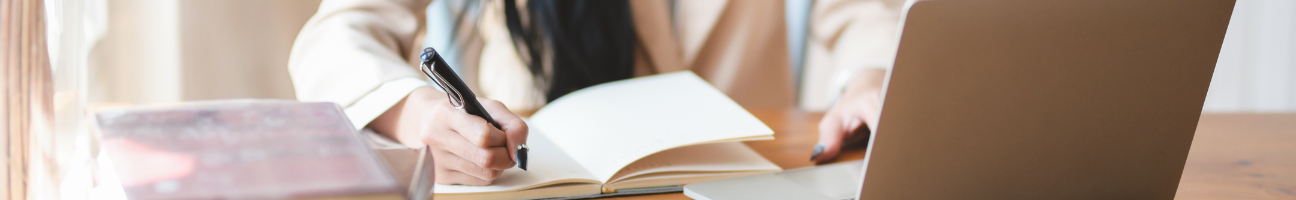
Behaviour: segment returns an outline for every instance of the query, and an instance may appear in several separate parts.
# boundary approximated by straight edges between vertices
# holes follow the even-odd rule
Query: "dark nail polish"
[[[815,147],[813,152],[810,158],[811,161],[814,161],[823,151],[825,147],[825,146],[821,144],[817,144]]]

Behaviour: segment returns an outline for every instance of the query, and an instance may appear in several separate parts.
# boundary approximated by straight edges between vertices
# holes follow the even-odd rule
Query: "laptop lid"
[[[877,134],[872,135],[866,157],[860,199],[1173,199],[1234,5],[1234,0],[939,0],[912,2],[907,9],[894,68],[889,72]]]

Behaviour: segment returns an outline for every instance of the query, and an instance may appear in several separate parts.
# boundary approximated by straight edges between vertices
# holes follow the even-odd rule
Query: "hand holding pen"
[[[422,61],[420,68],[443,93],[428,89],[417,90],[408,97],[423,100],[437,101],[428,111],[432,116],[431,124],[425,126],[421,140],[433,148],[433,155],[436,159],[436,183],[447,184],[488,185],[505,170],[515,165],[524,170],[526,169],[527,153],[526,141],[528,128],[524,122],[497,101],[477,98],[467,86],[432,48],[425,48],[421,55]]]

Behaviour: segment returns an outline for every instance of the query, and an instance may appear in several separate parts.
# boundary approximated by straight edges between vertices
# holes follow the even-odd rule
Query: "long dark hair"
[[[526,13],[521,13],[515,0],[505,0],[506,23],[518,53],[535,78],[537,86],[545,87],[546,102],[550,102],[566,94],[579,89],[602,83],[629,78],[634,75],[634,50],[637,37],[634,29],[629,2],[625,0],[529,0],[526,4]],[[522,26],[525,19],[528,26]]]

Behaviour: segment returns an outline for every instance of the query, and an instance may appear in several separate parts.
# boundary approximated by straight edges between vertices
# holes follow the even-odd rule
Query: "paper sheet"
[[[531,129],[544,130],[555,144],[601,181],[608,181],[623,167],[651,154],[672,148],[693,144],[740,139],[772,139],[773,131],[718,90],[692,72],[683,71],[602,84],[577,91],[550,103],[531,117]]]
[[[530,149],[529,154],[528,171],[524,171],[515,167],[508,169],[490,185],[484,186],[451,185],[435,184],[434,193],[464,193],[520,190],[549,185],[541,183],[556,182],[578,182],[599,183],[595,177],[591,175],[551,142],[543,133],[539,133],[536,129],[531,129],[528,139],[527,144]]]

